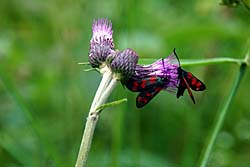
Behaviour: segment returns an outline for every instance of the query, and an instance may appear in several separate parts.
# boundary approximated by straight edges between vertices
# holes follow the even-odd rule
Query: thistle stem
[[[228,63],[241,65],[241,64],[245,62],[245,59],[228,58],[224,57],[220,57],[216,58],[211,58],[200,60],[196,60],[188,59],[190,60],[185,59],[187,60],[184,59],[181,63],[182,66],[187,66],[202,65],[206,65],[223,64]]]
[[[114,88],[117,84],[118,80],[115,78],[113,78],[109,84],[104,92],[103,92],[101,100],[100,98],[96,105],[96,107],[98,107],[106,102],[107,99]]]
[[[79,151],[77,160],[75,166],[76,167],[85,167],[88,155],[92,141],[93,136],[97,121],[98,121],[99,116],[100,112],[96,111],[97,107],[105,103],[107,99],[116,85],[117,81],[116,77],[112,79],[112,73],[108,69],[104,71],[103,72],[103,77],[99,86],[96,93],[89,112],[86,123]]]
[[[110,70],[106,67],[104,67],[101,72],[103,75],[102,79],[98,88],[95,96],[91,105],[90,111],[94,110],[94,108],[101,95],[104,91],[112,78],[112,75]]]
[[[243,63],[247,61],[244,59],[240,59],[225,57],[217,57],[219,58],[214,58],[202,59],[198,60],[200,59],[193,59],[195,60],[189,59],[182,59],[181,61],[181,65],[184,66],[189,66],[206,65],[223,64],[228,63],[241,65]],[[141,63],[148,64],[153,62],[154,61],[156,60],[154,59],[142,59],[138,62]]]
[[[230,94],[223,107],[216,117],[211,133],[211,134],[208,139],[207,144],[206,144],[202,154],[201,155],[198,167],[204,167],[207,165],[209,158],[210,155],[215,142],[216,138],[223,123],[229,107],[231,103],[233,98],[235,95],[237,91],[243,76],[246,70],[248,63],[249,62],[245,62],[241,64],[240,69],[234,84],[232,88],[232,90]],[[246,56],[246,61],[247,61],[247,57]]]

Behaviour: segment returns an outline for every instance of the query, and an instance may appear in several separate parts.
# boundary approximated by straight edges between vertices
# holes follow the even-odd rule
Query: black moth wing
[[[150,76],[150,77],[133,80],[135,79],[131,78],[124,84],[129,90],[130,90],[134,92],[141,92],[146,91],[153,88],[158,86],[161,83],[162,79],[161,77],[155,76]]]
[[[196,77],[190,72],[187,72],[183,70],[183,74],[187,82],[192,90],[197,91],[202,91],[206,89],[206,87],[204,83]]]
[[[180,78],[180,80],[177,93],[177,98],[180,98],[178,97],[183,96],[184,92],[186,88],[185,82],[184,82],[183,78]]]
[[[179,84],[177,94],[177,98],[180,98],[178,97],[183,96],[185,89],[187,89],[190,96],[194,104],[195,104],[195,100],[193,95],[191,91],[191,89],[195,91],[202,91],[206,89],[206,88],[205,84],[196,77],[190,72],[187,72],[181,68],[179,68]]]
[[[154,87],[147,90],[143,91],[139,93],[136,99],[136,104],[137,108],[141,108],[143,107],[151,101],[163,88],[158,86],[156,87]]]

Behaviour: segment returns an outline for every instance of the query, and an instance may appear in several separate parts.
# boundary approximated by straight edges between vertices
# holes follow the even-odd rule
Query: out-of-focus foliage
[[[137,51],[141,58],[159,58],[167,56],[176,48],[180,59],[196,59],[216,57],[230,57],[239,58],[244,57],[247,42],[250,37],[250,12],[240,3],[235,9],[220,5],[219,1],[194,0],[186,1],[163,0],[125,1],[78,1],[56,0],[52,1],[12,0],[1,0],[0,5],[0,154],[0,166],[6,167],[29,166],[73,166],[77,156],[86,116],[101,76],[95,72],[82,72],[83,67],[76,64],[88,60],[89,41],[91,37],[91,25],[94,18],[108,17],[113,23],[115,46],[120,49],[131,48]],[[206,83],[208,89],[202,93],[195,93],[197,104],[193,105],[187,94],[179,100],[173,95],[163,91],[144,108],[139,110],[135,106],[135,93],[130,92],[119,85],[113,93],[109,101],[128,97],[128,102],[119,106],[107,109],[102,113],[96,129],[88,161],[89,167],[108,166],[114,167],[123,166],[136,167],[141,166],[146,167],[161,166],[180,167],[195,166],[211,128],[215,115],[229,94],[238,66],[226,64],[187,68]],[[210,167],[250,167],[250,117],[249,92],[250,76],[248,71],[235,98],[219,135],[209,163]]]

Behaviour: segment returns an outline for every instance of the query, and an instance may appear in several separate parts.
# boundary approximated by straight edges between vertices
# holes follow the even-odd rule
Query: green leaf
[[[90,65],[90,63],[88,62],[80,62],[77,64],[82,65]]]
[[[127,98],[123,98],[123,99],[115,101],[108,103],[106,103],[98,107],[97,107],[96,111],[99,111],[100,109],[100,111],[108,107],[110,107],[121,104],[122,103],[127,102]]]
[[[100,72],[101,71],[97,68],[88,68],[90,69],[85,69],[82,71],[87,72],[92,71],[96,71]]]

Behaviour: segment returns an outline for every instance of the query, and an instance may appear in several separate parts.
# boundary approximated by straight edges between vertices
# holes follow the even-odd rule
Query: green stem
[[[77,160],[75,166],[76,167],[85,167],[86,165],[88,155],[92,141],[93,136],[96,125],[97,122],[99,118],[99,114],[92,114],[94,115],[89,115],[87,119],[83,135]]]
[[[90,109],[91,111],[95,109],[94,108],[101,95],[105,90],[107,87],[107,86],[110,82],[112,78],[112,76],[111,72],[108,68],[107,66],[105,67],[101,70],[101,72],[103,75],[102,79],[98,88],[95,96]]]
[[[216,138],[221,127],[224,121],[226,114],[231,103],[233,98],[235,95],[238,89],[243,76],[246,70],[247,64],[248,63],[242,63],[240,67],[240,70],[238,74],[235,82],[232,88],[232,90],[230,94],[223,107],[216,117],[214,125],[212,129],[211,135],[209,137],[206,145],[202,154],[200,158],[199,165],[197,166],[201,167],[205,167],[207,164]]]
[[[181,60],[181,65],[184,66],[188,66],[203,65],[207,65],[220,64],[229,63],[241,65],[241,64],[246,62],[246,60],[244,59],[229,58],[223,57],[224,58],[217,57],[219,58],[212,58],[197,60],[198,59],[191,60],[193,59],[185,59]],[[140,63],[147,64],[149,64],[155,61],[157,59],[142,59],[138,62]]]
[[[223,64],[228,63],[242,65],[240,64],[245,63],[245,59],[241,59],[229,58],[208,58],[210,59],[196,60],[191,60],[193,59],[185,60],[181,61],[181,65],[183,66],[187,66],[202,65],[206,65]]]
[[[95,111],[93,112],[98,112],[97,109],[99,107],[104,104],[107,100],[107,99],[116,85],[117,85],[118,81],[116,78],[113,78],[110,82],[105,91],[103,92],[101,97],[97,103],[96,102]]]

